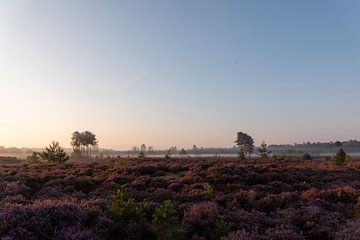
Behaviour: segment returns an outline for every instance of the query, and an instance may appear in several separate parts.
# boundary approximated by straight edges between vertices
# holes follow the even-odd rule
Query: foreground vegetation
[[[241,161],[234,159],[122,159],[107,159],[91,164],[34,164],[0,165],[0,233],[1,239],[133,239],[223,239],[228,240],[247,239],[360,239],[360,166],[355,162],[350,166],[337,166],[334,162],[287,159],[257,159]]]

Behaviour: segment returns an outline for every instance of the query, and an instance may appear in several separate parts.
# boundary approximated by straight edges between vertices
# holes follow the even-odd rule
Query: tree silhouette
[[[268,150],[267,145],[264,140],[263,142],[262,140],[261,147],[258,148],[258,152],[259,152],[261,158],[268,158],[268,156],[271,152],[272,151]]]
[[[235,142],[238,147],[240,148],[240,152],[242,152],[243,154],[247,154],[246,153],[250,156],[251,153],[253,153],[254,145],[254,141],[252,137],[247,134],[242,132],[238,132],[237,134],[237,138]]]
[[[58,142],[54,141],[52,141],[52,143],[48,146],[50,147],[46,147],[46,151],[44,151],[40,154],[42,158],[46,159],[51,162],[63,163],[67,161],[69,158],[69,157],[65,151],[60,146]]]
[[[76,131],[72,133],[71,142],[72,147],[73,145],[74,152],[74,156],[80,155],[80,157],[82,156],[91,157],[91,149],[98,144],[98,142],[95,135],[91,132],[90,131],[86,131],[81,133],[77,131]]]

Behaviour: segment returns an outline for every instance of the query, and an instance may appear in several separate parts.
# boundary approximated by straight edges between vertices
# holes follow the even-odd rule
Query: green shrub
[[[171,201],[169,200],[165,200],[160,207],[156,209],[153,215],[152,223],[156,226],[158,235],[158,238],[162,240],[181,240],[185,239],[185,231],[181,226],[180,227],[178,214]]]
[[[228,234],[232,229],[232,225],[224,220],[223,218],[219,218],[216,222],[213,230],[210,234],[210,240],[216,240],[220,239]]]
[[[146,207],[146,203],[144,202],[140,203],[136,203],[134,199],[129,195],[126,188],[121,188],[121,189],[117,191],[117,193],[113,199],[112,202],[108,208],[108,211],[112,217],[116,220],[118,220],[127,223],[131,221],[141,221],[145,219],[145,213],[144,211]]]
[[[308,153],[304,153],[306,154],[303,154],[302,159],[305,160],[312,160],[312,156]]]
[[[207,183],[205,183],[204,187],[204,191],[210,196],[212,196],[214,193],[214,188],[211,184]]]
[[[173,224],[177,223],[178,219],[178,216],[176,211],[171,201],[169,200],[167,200],[163,202],[160,207],[156,209],[153,215],[153,218],[152,223],[155,225],[169,224]]]
[[[69,157],[62,147],[60,146],[58,142],[54,141],[48,146],[50,147],[46,147],[46,151],[44,151],[39,155],[43,158],[46,159],[50,162],[63,163],[70,159],[69,158]]]
[[[334,161],[336,165],[340,165],[351,164],[352,162],[352,160],[350,156],[345,153],[345,152],[341,147],[333,158]]]

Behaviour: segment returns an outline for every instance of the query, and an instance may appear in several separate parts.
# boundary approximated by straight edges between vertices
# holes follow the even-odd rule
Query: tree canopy
[[[92,147],[97,146],[98,142],[96,138],[96,135],[89,131],[80,132],[76,131],[72,133],[71,141],[71,145],[72,145],[74,150],[74,154],[78,157],[82,156],[91,157],[91,153]]]
[[[245,133],[241,132],[238,132],[237,134],[237,138],[235,142],[238,147],[239,145],[240,151],[243,153],[247,153],[249,156],[252,152],[253,154],[254,146],[254,142],[253,138],[249,135]]]
[[[62,163],[67,162],[65,161],[69,160],[69,156],[59,144],[58,142],[54,141],[48,146],[50,147],[46,147],[46,150],[41,153],[40,156],[45,159],[46,159],[51,162]]]

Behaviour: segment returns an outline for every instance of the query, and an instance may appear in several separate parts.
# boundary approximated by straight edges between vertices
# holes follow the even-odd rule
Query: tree
[[[258,148],[258,151],[260,155],[260,157],[266,159],[264,158],[268,158],[268,156],[271,152],[272,151],[268,150],[267,145],[264,140],[263,142],[262,140],[261,147]]]
[[[81,133],[77,131],[76,131],[72,133],[71,141],[71,145],[73,146],[74,153],[73,151],[73,156],[80,157],[82,156],[91,157],[91,153],[92,147],[93,147],[97,146],[98,142],[95,135],[91,132],[90,131],[86,131]]]
[[[243,151],[240,149],[238,153],[238,156],[240,160],[245,160],[246,158],[246,157]]]
[[[351,164],[352,162],[352,160],[350,156],[346,154],[346,152],[342,149],[344,148],[340,148],[333,158],[334,161],[336,165],[340,165]]]
[[[342,145],[343,144],[339,141],[337,141],[334,143],[335,147],[340,148]]]
[[[139,151],[138,147],[134,146],[132,149],[133,152],[135,153]]]
[[[145,151],[140,151],[138,155],[138,158],[141,159],[145,159],[146,158],[146,154]]]
[[[41,157],[51,162],[62,163],[66,162],[69,158],[69,157],[62,147],[60,146],[58,142],[54,141],[52,141],[52,143],[48,146],[50,147],[46,147],[46,151],[44,151],[41,153]]]
[[[154,151],[154,148],[151,146],[148,147],[148,152],[151,153],[155,152]]]
[[[187,155],[188,154],[186,150],[183,148],[182,148],[179,153],[181,155]]]
[[[247,134],[242,132],[238,132],[237,134],[237,138],[235,142],[238,147],[240,148],[240,152],[244,153],[242,154],[247,154],[250,156],[251,153],[253,153],[254,143],[254,141],[252,137]]]
[[[172,154],[172,152],[170,148],[168,151],[167,149],[167,153],[165,155],[165,159],[170,159]]]
[[[177,154],[178,151],[176,146],[171,146],[173,147],[169,147],[171,148],[169,149],[172,155],[173,154]]]

